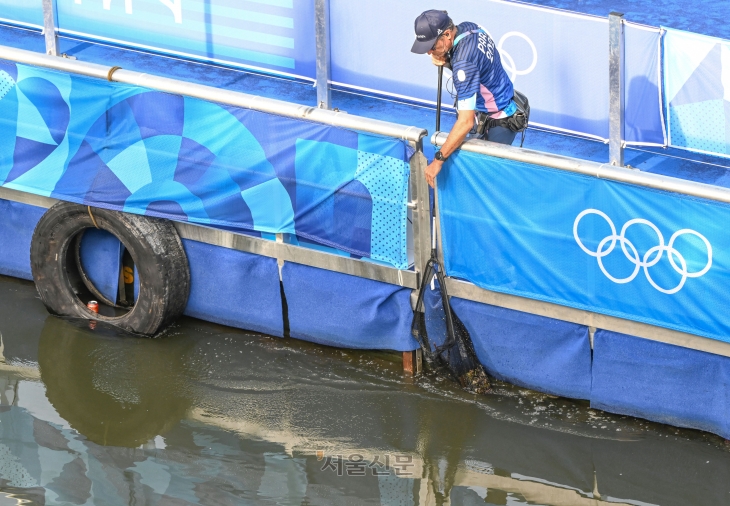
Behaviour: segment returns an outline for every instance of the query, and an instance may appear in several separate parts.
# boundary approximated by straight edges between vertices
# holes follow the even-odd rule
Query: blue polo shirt
[[[451,61],[453,81],[457,94],[457,109],[462,110],[474,110],[489,113],[490,117],[497,119],[510,116],[516,112],[516,105],[512,99],[514,94],[513,84],[502,65],[500,56],[495,43],[485,29],[474,23],[465,22],[458,25],[458,34],[455,40]]]

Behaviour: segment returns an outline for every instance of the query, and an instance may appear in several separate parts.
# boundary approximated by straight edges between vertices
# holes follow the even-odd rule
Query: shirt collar
[[[464,38],[469,35],[473,33],[477,33],[481,31],[480,29],[475,29],[477,30],[469,30],[463,33],[458,34],[454,41],[453,45],[454,47]],[[458,26],[457,29],[458,31]]]

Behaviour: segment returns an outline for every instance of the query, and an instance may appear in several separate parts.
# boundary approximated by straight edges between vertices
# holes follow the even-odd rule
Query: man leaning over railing
[[[476,137],[503,144],[512,144],[516,134],[526,128],[529,109],[524,96],[516,96],[511,80],[504,69],[494,41],[484,28],[472,22],[464,22],[456,26],[445,11],[427,10],[415,19],[416,38],[411,51],[418,54],[429,54],[437,67],[443,65],[452,70],[453,80],[456,91],[458,118],[447,139],[425,171],[428,183],[433,187],[435,178],[440,171],[443,163],[463,142],[469,133]]]

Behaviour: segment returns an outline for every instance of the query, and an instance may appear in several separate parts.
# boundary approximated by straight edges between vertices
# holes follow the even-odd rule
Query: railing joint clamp
[[[118,66],[114,66],[109,69],[107,76],[107,80],[111,82],[113,81],[113,75],[117,70],[121,70],[122,68]]]

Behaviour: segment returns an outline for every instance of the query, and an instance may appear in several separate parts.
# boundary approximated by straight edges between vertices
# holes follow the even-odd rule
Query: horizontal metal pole
[[[730,203],[730,189],[667,176],[645,172],[558,155],[500,144],[476,139],[471,139],[462,144],[460,149],[470,152],[573,172],[604,179],[612,180],[667,191],[726,203]],[[436,133],[431,139],[434,144],[443,145],[447,137],[447,133]]]
[[[174,222],[179,234],[182,238],[277,259],[327,270],[414,289],[417,288],[416,272],[412,271],[406,271],[365,261],[287,244],[188,223]]]
[[[417,142],[428,134],[425,129],[413,126],[407,126],[348,114],[344,112],[327,110],[218,88],[139,72],[120,69],[110,73],[113,67],[53,57],[30,51],[0,46],[0,59],[48,68],[103,79],[110,77],[112,81],[144,87],[166,92],[278,115],[288,117],[307,120],[339,127]]]
[[[47,209],[53,206],[58,200],[53,198],[45,197],[32,194],[16,190],[0,187],[0,200],[6,200],[30,205]]]
[[[730,357],[730,344],[721,341],[647,324],[601,314],[551,303],[483,289],[471,283],[450,278],[446,278],[447,290],[450,296],[547,317],[555,319],[635,336],[650,340],[723,356]]]

